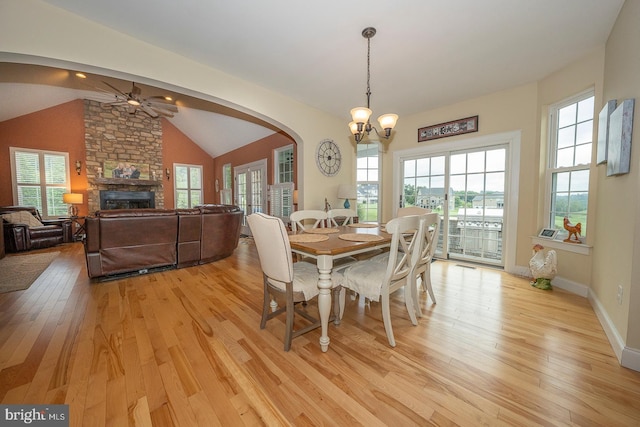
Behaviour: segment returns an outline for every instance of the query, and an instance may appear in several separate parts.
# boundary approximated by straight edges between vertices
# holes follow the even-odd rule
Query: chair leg
[[[395,347],[396,345],[392,329],[391,321],[390,316],[390,309],[389,305],[390,301],[390,297],[388,291],[382,293],[382,301],[381,299],[383,321],[388,340],[391,347]]]
[[[412,282],[410,286],[413,299],[414,307],[416,315],[421,318],[423,315],[421,309],[418,287],[419,287],[418,280],[422,281],[421,276],[422,275],[418,275]]]
[[[266,281],[266,277],[264,280],[264,290],[263,305],[262,316],[260,325],[260,329],[264,329],[265,328],[268,317],[269,303],[271,300],[271,296],[269,292],[268,291],[268,287]]]
[[[339,319],[342,319],[343,317],[345,307],[346,297],[346,288],[342,287],[339,296]]]
[[[422,284],[423,288],[427,291],[433,302],[435,304],[437,303],[433,292],[430,275],[430,268],[428,267],[426,271],[422,273]]]
[[[411,321],[414,326],[418,324],[417,320],[416,313],[419,309],[417,304],[415,302],[414,297],[416,286],[416,282],[413,280],[409,280],[406,284],[404,288],[405,305]]]
[[[284,346],[284,351],[288,351],[290,350],[293,333],[294,319],[294,308],[293,295],[287,292],[286,297],[286,328]]]

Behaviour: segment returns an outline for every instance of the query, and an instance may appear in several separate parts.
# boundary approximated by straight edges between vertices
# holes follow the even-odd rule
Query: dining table
[[[332,280],[332,271],[337,260],[389,247],[391,243],[391,235],[386,232],[383,225],[368,223],[356,223],[345,226],[309,229],[289,234],[291,251],[297,254],[315,259],[319,273],[318,284],[319,291],[318,300],[318,307],[321,324],[321,336],[319,341],[322,352],[327,352],[329,345],[328,326],[331,314],[333,285]]]

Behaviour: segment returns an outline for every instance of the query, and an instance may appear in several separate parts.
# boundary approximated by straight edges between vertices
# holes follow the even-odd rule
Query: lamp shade
[[[360,107],[358,107],[351,110],[351,113],[353,121],[357,123],[366,123],[369,119],[373,111],[368,108]]]
[[[341,184],[338,188],[338,195],[337,195],[339,199],[355,199],[357,198],[357,194],[356,187],[352,185],[348,184]]]
[[[378,120],[382,129],[386,130],[387,129],[393,129],[395,126],[398,119],[398,115],[396,114],[384,114],[379,117]]]
[[[67,204],[82,204],[83,202],[83,195],[79,193],[67,193],[63,194],[63,202]]]

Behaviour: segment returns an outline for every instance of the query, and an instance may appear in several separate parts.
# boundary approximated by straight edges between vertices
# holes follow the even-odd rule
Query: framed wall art
[[[457,135],[478,131],[478,115],[448,122],[429,126],[418,129],[418,142],[422,142]]]
[[[610,116],[609,130],[607,148],[607,176],[614,176],[629,173],[630,169],[631,146],[634,108],[634,99],[627,99],[620,104]]]
[[[128,162],[115,160],[117,161],[104,161],[103,168],[104,178],[138,179],[149,180],[150,169],[150,165],[131,161]]]
[[[617,105],[617,100],[609,100],[599,113],[598,126],[597,155],[597,165],[599,165],[607,162],[607,148],[609,135],[610,117]]]

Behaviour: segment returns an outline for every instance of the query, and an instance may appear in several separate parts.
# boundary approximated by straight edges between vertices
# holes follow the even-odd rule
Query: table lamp
[[[78,207],[75,205],[83,204],[83,195],[79,193],[63,193],[63,202],[70,205],[69,208],[69,215],[73,217],[77,217],[78,211]]]
[[[338,199],[345,199],[344,206],[345,209],[349,209],[350,207],[349,199],[357,199],[357,194],[356,187],[348,184],[341,184],[338,189]]]

